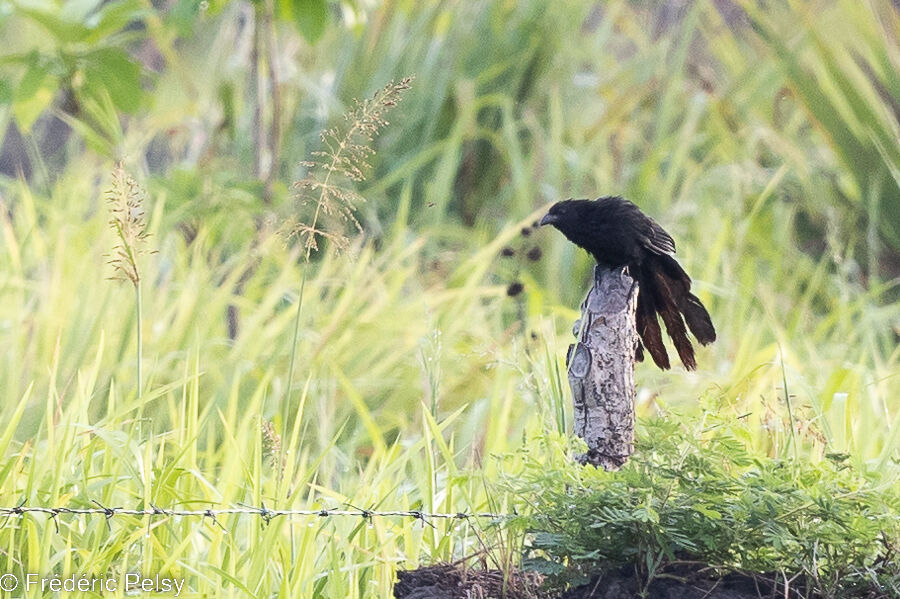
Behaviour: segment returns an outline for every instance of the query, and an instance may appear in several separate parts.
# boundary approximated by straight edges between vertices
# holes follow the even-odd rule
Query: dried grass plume
[[[320,239],[327,239],[339,250],[346,249],[350,241],[345,232],[348,224],[362,232],[361,226],[355,215],[358,206],[366,200],[355,190],[355,184],[365,180],[365,172],[370,169],[369,159],[374,153],[372,143],[382,128],[389,124],[384,115],[400,102],[403,92],[409,88],[413,78],[408,77],[396,82],[392,82],[364,101],[356,101],[353,109],[344,115],[345,127],[335,127],[324,130],[321,134],[323,149],[312,153],[312,159],[301,164],[309,169],[306,177],[295,183],[297,198],[301,205],[298,214],[303,214],[305,207],[311,207],[311,217],[296,217],[288,229],[289,236],[299,236],[304,246],[307,261],[312,251],[318,251]]]

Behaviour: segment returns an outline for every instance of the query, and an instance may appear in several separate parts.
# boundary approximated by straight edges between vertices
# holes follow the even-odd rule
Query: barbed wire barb
[[[112,527],[111,529],[110,519],[114,516],[116,512],[119,508],[108,508],[103,505],[99,501],[92,499],[91,501],[102,509],[105,515],[107,528],[111,533]]]
[[[262,518],[263,522],[267,525],[274,519],[280,515],[282,515],[274,511],[267,508],[264,502],[262,502],[260,507],[256,508],[253,506],[241,503],[238,503],[238,505],[244,508],[251,510],[257,510],[260,518]]]
[[[216,513],[211,509],[205,510],[204,517],[209,518],[212,522],[212,523],[220,528],[227,534],[230,532],[217,520]]]

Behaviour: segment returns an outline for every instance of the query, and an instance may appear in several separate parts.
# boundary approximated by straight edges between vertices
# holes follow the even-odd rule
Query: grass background
[[[649,2],[305,3],[176,3],[123,2],[3,4],[0,121],[6,131],[0,185],[1,505],[206,507],[242,503],[297,509],[331,507],[512,512],[526,503],[495,484],[522,454],[545,450],[532,439],[566,430],[570,405],[562,361],[590,272],[590,260],[551,231],[520,233],[555,199],[622,193],[669,229],[720,334],[717,343],[701,351],[695,374],[637,366],[639,416],[708,410],[747,421],[746,443],[753,455],[819,461],[827,453],[847,453],[856,466],[877,469],[896,491],[900,427],[900,303],[900,154],[898,136],[900,14],[889,2],[787,2],[762,10],[753,2]],[[167,572],[187,578],[188,596],[388,597],[396,569],[491,548],[512,562],[522,539],[500,525],[391,519],[278,519],[265,526],[255,517],[156,520],[87,518],[27,516],[0,527],[0,568],[5,572]],[[324,248],[309,266],[273,229],[293,211],[291,183],[305,175],[301,162],[319,148],[319,132],[387,82],[408,75],[416,80],[376,143],[360,215],[364,231],[343,254]],[[107,256],[115,242],[102,196],[117,158],[147,186],[151,255],[143,258],[143,396],[137,398],[133,290],[112,280]],[[285,432],[283,485],[260,426],[267,420]],[[296,300],[304,268],[307,275],[292,390],[287,388]],[[524,294],[510,299],[505,289],[513,280],[524,283]],[[521,258],[535,244],[544,251],[539,262]],[[513,259],[498,258],[506,245],[518,250]],[[229,336],[229,306],[240,324]]]

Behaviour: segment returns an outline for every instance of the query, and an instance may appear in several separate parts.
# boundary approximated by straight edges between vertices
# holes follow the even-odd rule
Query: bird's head
[[[539,222],[539,226],[551,225],[564,233],[573,226],[581,222],[586,215],[589,206],[592,202],[588,200],[580,200],[569,199],[558,202],[551,206],[548,212]]]
[[[568,199],[552,205],[547,213],[539,222],[540,226],[551,225],[562,233],[567,238],[574,243],[582,247],[587,247],[591,239],[596,233],[591,225],[596,212],[595,202],[587,199]]]

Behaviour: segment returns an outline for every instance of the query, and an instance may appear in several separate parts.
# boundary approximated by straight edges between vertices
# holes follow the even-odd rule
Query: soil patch
[[[539,587],[543,581],[539,574],[514,571],[506,581],[502,572],[498,570],[480,570],[452,564],[438,564],[408,571],[397,572],[398,581],[394,587],[394,596],[398,599],[485,599],[492,598],[519,599],[555,599],[554,596],[541,591]]]
[[[532,572],[513,572],[506,581],[500,570],[479,570],[451,564],[440,564],[409,571],[398,571],[398,581],[394,588],[394,597],[399,599],[637,599],[641,595],[633,573],[628,571],[606,572],[594,579],[591,583],[559,593],[541,590],[542,576]],[[775,589],[769,584],[742,575],[729,575],[719,578],[710,578],[700,573],[686,570],[654,581],[647,590],[646,599],[757,599],[777,596],[779,599],[785,596],[783,588]],[[794,593],[787,594],[794,598]]]

